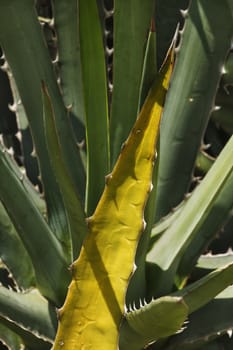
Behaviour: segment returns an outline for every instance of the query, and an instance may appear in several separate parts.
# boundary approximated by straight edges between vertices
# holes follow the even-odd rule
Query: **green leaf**
[[[21,343],[20,341],[21,346],[20,350],[21,350],[23,346],[23,349],[28,350],[50,350],[51,346],[51,343],[41,338],[34,334],[29,330],[23,328],[17,324],[13,321],[4,318],[0,316],[0,326],[4,326],[11,331],[16,335],[18,335],[21,339]],[[10,350],[17,350],[15,348],[11,348]]]
[[[172,85],[167,97],[161,125],[159,178],[158,182],[156,216],[157,220],[168,213],[183,200],[185,194],[188,190],[192,177],[193,169],[203,134],[207,124],[221,75],[221,69],[231,45],[232,35],[233,8],[232,1],[222,1],[214,0],[210,2],[203,0],[191,1],[188,11],[185,15],[185,24],[182,30],[173,74]]]
[[[151,20],[153,15],[154,1],[150,0],[145,1],[137,0],[116,0],[114,3],[114,49],[113,82],[114,90],[113,88],[110,122],[111,163],[111,166],[113,166],[120,152],[121,146],[126,139],[136,119],[137,115],[141,81],[146,43],[147,34],[149,29]]]
[[[211,270],[219,268],[232,262],[233,262],[233,252],[231,251],[228,252],[224,254],[219,254],[211,255],[213,254],[202,255],[199,259],[196,266],[198,268],[209,270]]]
[[[191,284],[179,291],[172,295],[178,296],[182,296],[189,309],[189,314],[199,309],[213,299],[217,295],[230,285],[233,283],[233,263],[231,263],[210,273],[199,280]]]
[[[31,259],[35,272],[37,285],[43,295],[58,305],[62,302],[66,292],[66,288],[69,280],[69,275],[61,244],[56,238],[36,206],[27,189],[24,178],[18,168],[4,148],[0,144],[0,177],[1,181],[0,192],[0,198],[12,221]]]
[[[150,89],[152,84],[156,77],[157,72],[158,74],[156,55],[156,36],[155,27],[154,29],[155,24],[152,22],[150,31],[149,31],[145,54],[143,66],[141,85],[140,91],[140,95],[139,112],[141,108]]]
[[[158,269],[158,276],[155,278],[156,282],[155,289],[152,295],[157,292],[159,293],[168,293],[171,289],[176,271],[179,263],[186,250],[190,243],[194,240],[202,225],[206,222],[206,218],[214,212],[214,207],[219,195],[228,184],[228,181],[232,181],[233,163],[233,136],[232,136],[215,162],[201,183],[196,189],[185,205],[177,219],[155,243],[154,247],[149,253],[146,260],[154,263]]]
[[[8,347],[8,349],[19,350],[21,350],[22,349],[21,344],[22,346],[22,342],[19,336],[15,333],[2,324],[0,323],[0,339],[2,343]],[[1,322],[1,319],[0,321]]]
[[[215,236],[224,226],[230,220],[233,207],[233,199],[232,195],[233,183],[233,170],[230,175],[225,181],[225,182],[219,190],[215,199],[208,214],[208,217],[203,217],[199,222],[199,227],[197,226],[195,230],[195,236],[187,247],[179,264],[178,270],[177,272],[179,276],[185,278],[195,265],[198,258],[204,251],[206,247]]]
[[[28,292],[21,293],[10,290],[4,287],[0,286],[0,313],[1,317],[6,319],[16,324],[23,329],[35,334],[39,338],[41,338],[47,341],[52,342],[55,335],[56,329],[57,320],[56,313],[54,307],[50,306],[47,300],[42,297],[35,289]]]
[[[203,255],[199,258],[195,267],[192,273],[192,277],[196,280],[204,276],[215,269],[217,269],[233,262],[233,255],[232,251],[230,251],[224,254],[215,254],[213,255],[209,253],[207,255]]]
[[[173,224],[180,214],[187,200],[185,201],[184,201],[171,212],[166,216],[162,218],[159,222],[154,225],[151,231],[151,238],[153,239],[162,234]]]
[[[144,306],[141,304],[139,309],[131,310],[126,316],[127,323],[123,323],[121,336],[122,346],[123,350],[128,348],[132,349],[139,350],[145,345],[152,341],[170,336],[173,333],[180,329],[188,314],[191,314],[208,303],[221,292],[226,288],[233,283],[233,263],[216,270],[204,277],[181,290],[173,294],[169,297],[162,297],[151,302]],[[163,306],[163,300],[168,303]],[[218,325],[222,327],[222,322]],[[227,329],[230,328],[229,323],[228,324]],[[196,335],[194,331],[194,338]]]
[[[188,307],[180,297],[171,297],[167,296],[151,301],[150,303],[143,305],[138,309],[132,310],[126,314],[120,330],[120,342],[119,340],[120,350],[124,350],[128,349],[133,350],[140,350],[150,343],[162,338],[167,337],[181,330],[181,329],[188,314]]]
[[[108,103],[107,88],[105,58],[103,43],[103,35],[101,28],[97,5],[95,0],[79,0],[79,24],[81,60],[84,100],[85,110],[87,149],[87,177],[86,200],[86,209],[87,215],[91,215],[95,209],[104,187],[105,177],[109,172],[109,146]]]
[[[0,202],[0,242],[1,250],[0,255],[1,259],[7,267],[12,274],[17,284],[20,288],[26,289],[30,287],[35,285],[35,278],[34,271],[31,260],[16,231],[14,226],[6,212],[2,204]],[[15,256],[20,256],[20,264],[19,264]]]
[[[29,121],[36,150],[40,163],[40,168],[47,206],[48,212],[49,224],[56,235],[63,244],[67,260],[70,263],[72,259],[70,250],[69,231],[67,220],[64,214],[64,207],[59,189],[56,183],[49,159],[48,152],[45,140],[43,121],[43,107],[41,99],[41,81],[44,80],[48,88],[57,118],[57,127],[59,135],[61,135],[62,148],[65,155],[65,161],[77,189],[82,199],[84,198],[85,181],[85,176],[82,163],[70,124],[67,116],[68,112],[64,105],[60,90],[57,84],[56,78],[47,47],[37,17],[33,0],[11,1],[4,1],[0,3],[0,43],[15,79],[16,84]],[[63,243],[67,241],[67,246]]]
[[[206,174],[214,162],[215,159],[212,157],[207,153],[203,150],[200,150],[197,156],[196,162],[196,166],[199,171],[205,174]]]
[[[166,349],[170,350],[177,349],[185,350],[194,349],[201,349],[203,350],[207,348],[207,344],[212,341],[211,340],[229,332],[229,336],[232,334],[233,322],[232,312],[233,302],[233,290],[231,285],[208,304],[202,308],[195,312],[190,316],[189,321],[188,327],[184,331],[184,332],[171,338],[170,342],[168,342]],[[232,340],[229,339],[231,347],[230,345],[229,349],[233,348],[232,347]],[[219,341],[219,350],[221,347],[221,337]]]
[[[70,106],[71,114],[80,121],[78,133],[77,137],[80,142],[85,136],[82,129],[85,122],[85,111],[84,106],[82,84],[80,51],[79,32],[79,28],[77,21],[79,14],[78,2],[76,0],[72,0],[68,2],[64,2],[63,0],[54,0],[53,4],[55,24],[55,28],[57,36],[59,73],[61,81],[61,88],[63,93],[63,97],[66,107]]]
[[[14,77],[10,69],[9,65],[5,63],[3,66],[7,73],[12,93],[13,99],[13,103],[8,107],[15,112],[16,117],[18,130],[16,130],[20,132],[19,140],[20,139],[22,151],[23,165],[25,167],[26,173],[31,182],[35,185],[38,185],[41,189],[41,182],[39,179],[39,172],[38,163],[36,158],[34,154],[35,151],[32,138],[31,133],[23,104],[22,103],[15,81]]]
[[[87,234],[87,228],[84,211],[79,197],[72,179],[66,167],[64,160],[56,127],[56,118],[47,88],[43,83],[42,88],[44,112],[44,119],[46,139],[51,163],[62,195],[69,224],[71,234],[72,250],[73,254],[72,259],[76,259],[79,255],[82,244],[84,239]]]

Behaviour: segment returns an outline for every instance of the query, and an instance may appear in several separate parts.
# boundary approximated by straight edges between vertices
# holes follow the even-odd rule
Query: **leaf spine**
[[[181,9],[180,12],[183,18],[186,19],[188,16],[188,9],[185,10]]]

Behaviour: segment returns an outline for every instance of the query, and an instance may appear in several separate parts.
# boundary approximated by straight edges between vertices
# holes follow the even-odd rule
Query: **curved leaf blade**
[[[16,324],[23,329],[35,334],[35,336],[51,343],[52,343],[56,331],[57,319],[55,309],[49,305],[48,301],[41,296],[36,289],[23,293],[15,292],[4,287],[0,286],[0,316]]]
[[[50,228],[29,194],[25,180],[17,166],[7,153],[5,149],[0,145],[0,177],[1,181],[0,192],[0,198],[18,233],[31,259],[35,272],[37,285],[43,295],[58,305],[62,302],[66,292],[66,288],[69,281],[69,274],[67,270],[67,263],[64,256],[62,247],[60,243],[54,235]]]
[[[233,294],[232,285],[218,295],[206,305],[202,308],[190,315],[188,327],[180,334],[176,335],[170,339],[167,344],[167,349],[170,350],[180,349],[182,350],[195,349],[199,348],[203,350],[207,348],[208,343],[213,339],[217,338],[226,333],[229,345],[225,349],[232,349],[232,338],[228,337],[227,332],[231,337],[233,325],[232,309],[233,305]],[[221,337],[219,340],[219,345],[217,349],[225,348],[225,345],[221,345]]]
[[[126,315],[121,328],[120,337],[120,349],[125,350],[130,348],[130,350],[140,350],[150,343],[162,338],[170,336],[178,331],[180,331],[188,314],[188,308],[182,298],[165,296],[152,301],[136,310],[132,310],[128,313]]]
[[[232,136],[211,168],[202,181],[194,191],[192,195],[187,201],[175,221],[163,234],[155,243],[154,248],[147,254],[147,260],[155,264],[158,268],[158,274],[152,295],[159,293],[166,294],[170,292],[174,281],[174,277],[180,262],[187,248],[195,238],[201,227],[206,221],[207,215],[212,215],[214,206],[225,186],[232,182],[233,164],[233,136]],[[232,200],[231,196],[229,199]]]

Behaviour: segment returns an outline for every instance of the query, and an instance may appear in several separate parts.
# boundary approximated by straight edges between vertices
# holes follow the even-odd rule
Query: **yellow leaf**
[[[107,176],[105,189],[94,213],[88,220],[89,234],[84,243],[79,257],[72,265],[73,278],[63,307],[59,312],[60,320],[57,335],[53,350],[114,350],[118,349],[119,327],[124,313],[125,297],[128,283],[133,271],[135,254],[139,238],[144,228],[143,214],[147,196],[150,191],[153,166],[155,155],[155,148],[163,105],[172,69],[172,54],[169,54],[156,82],[152,88],[129,136],[123,147],[118,160],[111,174]]]

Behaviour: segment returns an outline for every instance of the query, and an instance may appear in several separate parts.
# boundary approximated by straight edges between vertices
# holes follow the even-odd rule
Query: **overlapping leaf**
[[[83,346],[109,350],[117,348],[119,327],[124,311],[124,304],[126,291],[133,268],[136,249],[140,234],[144,229],[143,211],[148,193],[150,189],[153,165],[155,154],[155,146],[158,133],[160,117],[172,68],[170,55],[158,79],[152,88],[141,112],[129,136],[122,149],[121,153],[112,173],[107,177],[105,189],[93,216],[89,218],[89,225],[90,233],[84,243],[78,260],[74,262],[72,269],[73,277],[64,306],[60,311],[60,324],[55,342],[54,349],[60,349],[61,343],[64,350],[82,349]]]

